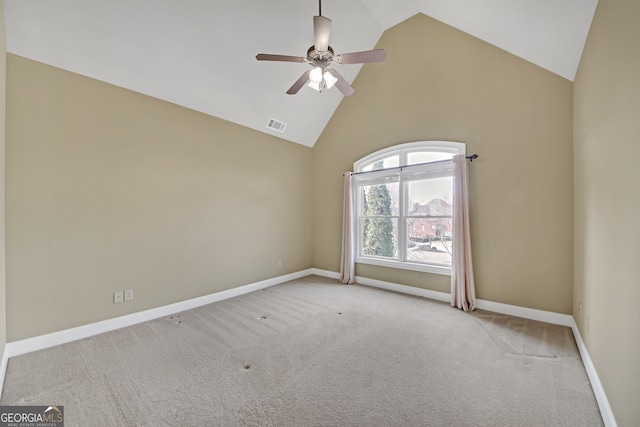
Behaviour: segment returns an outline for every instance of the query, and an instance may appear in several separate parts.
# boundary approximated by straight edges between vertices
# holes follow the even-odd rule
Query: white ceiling
[[[255,60],[257,52],[304,56],[313,42],[313,16],[318,14],[318,2],[314,0],[230,1],[206,0],[5,0],[6,43],[8,52],[168,101],[306,146],[313,146],[342,99],[340,92],[334,89],[320,94],[305,87],[296,96],[285,95],[286,91],[309,66],[305,64],[265,62]],[[324,0],[321,13],[333,21],[331,43],[337,54],[372,49],[384,31],[418,13],[423,13],[495,45],[569,80],[574,78],[598,0]],[[361,65],[335,65],[342,75],[352,83],[360,69]],[[265,128],[270,117],[288,123],[284,134]]]

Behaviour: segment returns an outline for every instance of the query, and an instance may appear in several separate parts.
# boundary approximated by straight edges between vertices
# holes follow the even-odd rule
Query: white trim
[[[356,276],[356,283],[359,284],[402,293],[411,295],[424,297],[426,298],[450,303],[451,299],[450,294],[447,293],[409,286],[367,278],[359,276]]]
[[[399,144],[384,148],[368,155],[354,162],[354,172],[360,172],[359,167],[387,157],[391,154],[412,152],[419,151],[426,151],[441,152],[455,154],[466,154],[466,143],[454,141],[431,140],[425,141],[417,141]]]
[[[144,322],[248,293],[311,275],[315,275],[340,280],[340,273],[315,268],[311,268],[289,274],[188,300],[124,316],[18,341],[7,343],[0,362],[0,396],[2,391],[9,358],[73,341]],[[570,327],[574,335],[576,343],[597,401],[605,426],[610,427],[617,427],[617,423],[603,387],[573,316],[569,315],[483,300],[476,300],[476,307],[485,310]],[[357,276],[356,283],[369,286],[450,303],[451,299],[449,293],[435,291]]]
[[[540,310],[483,300],[476,300],[476,307],[480,309],[513,316],[569,327],[574,318],[570,315]],[[439,301],[450,303],[451,299],[450,293],[441,292],[414,287],[357,276],[356,283],[412,295],[419,296]]]
[[[617,423],[612,409],[609,402],[602,384],[600,380],[595,367],[591,359],[574,318],[572,316],[572,321],[571,328],[586,371],[597,401],[605,426],[610,427],[617,427]]]
[[[356,276],[356,283],[359,284],[402,293],[416,296],[420,296],[439,301],[450,302],[450,294],[442,292],[435,291],[409,286],[367,278],[359,276]],[[312,268],[312,274],[329,278],[340,280],[340,274],[338,273],[320,269]]]
[[[559,313],[524,307],[501,303],[478,299],[476,302],[476,308],[507,315],[529,319],[562,326],[570,327],[574,317],[568,314]]]
[[[434,264],[422,264],[413,262],[383,259],[379,258],[358,256],[355,260],[356,263],[374,265],[392,268],[423,272],[451,276],[451,267]]]
[[[569,327],[573,319],[571,315],[564,314],[540,310],[517,306],[489,301],[483,300],[476,300],[476,307],[480,309],[513,316]],[[436,291],[430,290],[388,282],[357,276],[356,283],[412,295],[419,296],[439,301],[450,303],[451,299],[450,293]]]
[[[314,268],[311,269],[311,274],[333,279],[340,280],[340,273],[322,269]]]
[[[546,311],[483,300],[476,300],[476,306],[477,308],[498,313],[564,326],[571,327],[573,323],[573,318],[571,315]],[[450,293],[435,291],[368,278],[360,276],[356,276],[356,283],[359,284],[427,298],[450,303],[451,301]],[[339,279],[339,274],[325,270],[317,269],[312,269],[312,274],[332,278]]]
[[[9,357],[7,347],[7,345],[5,345],[0,363],[0,397],[2,394],[4,383],[7,367]]]
[[[476,300],[476,307],[483,310],[564,326],[571,328],[584,366],[594,392],[603,421],[607,427],[618,427],[614,414],[596,370],[585,345],[573,316],[565,314],[540,310],[483,300]],[[355,283],[380,288],[451,303],[450,293],[433,291],[357,276]],[[339,279],[339,274],[324,270],[312,269],[312,274]]]
[[[250,284],[179,302],[115,318],[93,323],[34,337],[12,342],[6,344],[5,357],[12,357],[81,339],[166,316],[237,296],[262,289],[310,275],[313,269],[309,269]]]

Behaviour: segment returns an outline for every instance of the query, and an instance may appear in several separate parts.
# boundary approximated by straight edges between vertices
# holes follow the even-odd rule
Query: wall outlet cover
[[[123,291],[118,291],[114,292],[114,303],[118,303],[123,302]]]

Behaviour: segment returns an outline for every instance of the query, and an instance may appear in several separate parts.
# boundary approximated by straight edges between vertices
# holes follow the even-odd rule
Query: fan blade
[[[379,62],[383,62],[386,56],[385,50],[381,49],[376,49],[378,50],[373,50],[351,53],[342,54],[338,55],[334,58],[334,62],[341,64],[351,64],[364,63]]]
[[[335,85],[340,91],[344,96],[348,96],[352,95],[355,91],[345,78],[339,73],[336,70],[330,69],[326,70],[338,80]]]
[[[309,75],[311,71],[312,70],[309,70],[303,74],[291,87],[286,93],[290,95],[292,95],[297,94],[300,89],[309,81]]]
[[[273,54],[261,54],[256,55],[257,60],[270,61],[274,61],[295,62],[306,62],[306,58],[294,56],[281,55]]]
[[[314,46],[316,50],[324,52],[328,50],[331,27],[331,20],[323,16],[314,16]]]

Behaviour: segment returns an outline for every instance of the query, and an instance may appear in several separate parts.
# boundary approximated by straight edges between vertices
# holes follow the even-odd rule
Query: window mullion
[[[407,246],[406,238],[407,234],[406,223],[406,217],[407,213],[406,204],[406,184],[404,181],[402,172],[400,172],[399,181],[399,208],[398,231],[398,258],[401,262],[405,262],[407,259]],[[404,163],[406,154],[403,152],[401,161]]]
[[[363,248],[363,230],[364,232],[363,222],[364,214],[363,191],[362,187],[358,186],[356,187],[357,197],[357,221],[356,225],[357,229],[357,244],[356,248],[357,256],[363,256],[362,246]]]
[[[402,171],[400,168],[399,179],[399,216],[398,223],[398,257],[399,261],[404,262],[407,260],[407,249],[408,245],[406,240],[407,234],[406,217],[407,213],[406,204],[406,194],[407,188]],[[400,166],[406,165],[408,161],[407,150],[401,150],[400,157]]]

